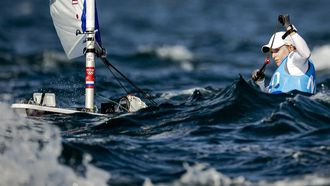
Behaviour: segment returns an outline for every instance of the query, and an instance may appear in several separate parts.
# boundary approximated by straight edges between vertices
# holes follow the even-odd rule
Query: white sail
[[[86,46],[86,43],[84,43],[85,38],[86,38],[85,34],[80,34],[76,35],[77,31],[84,33],[86,30],[86,4],[85,0],[50,0],[50,11],[57,34],[60,40],[65,52],[69,59],[72,59],[84,55],[83,51]],[[95,21],[96,39],[97,43],[101,46],[101,41],[98,23],[97,12],[95,7]]]

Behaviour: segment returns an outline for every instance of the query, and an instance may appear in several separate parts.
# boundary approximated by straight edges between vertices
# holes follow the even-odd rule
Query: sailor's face
[[[281,47],[276,49],[272,49],[271,52],[272,52],[272,56],[277,66],[279,66],[282,62],[283,59],[289,54],[289,50],[286,45],[284,45]]]

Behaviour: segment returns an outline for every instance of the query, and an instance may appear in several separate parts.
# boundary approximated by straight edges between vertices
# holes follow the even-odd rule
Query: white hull
[[[86,112],[77,110],[64,108],[60,108],[45,106],[30,104],[12,104],[11,108],[12,107],[17,113],[27,116],[41,116],[45,114],[74,114],[81,113],[89,115],[100,116],[109,116],[105,114],[103,114],[90,112]]]

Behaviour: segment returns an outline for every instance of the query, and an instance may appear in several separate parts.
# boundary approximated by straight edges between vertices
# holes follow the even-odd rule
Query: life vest
[[[309,67],[306,73],[302,75],[298,76],[294,76],[289,74],[287,68],[287,63],[288,57],[286,57],[282,62],[273,75],[269,84],[269,93],[274,94],[287,93],[294,90],[298,90],[298,91],[306,93],[313,94],[316,92],[315,73],[315,69],[313,64],[311,60],[309,58],[308,61]]]

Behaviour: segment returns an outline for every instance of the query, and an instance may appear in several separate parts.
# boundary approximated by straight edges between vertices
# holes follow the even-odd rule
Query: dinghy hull
[[[42,116],[46,114],[75,114],[79,113],[97,116],[107,116],[107,115],[99,113],[87,112],[71,109],[45,106],[30,104],[22,104],[18,103],[20,104],[12,104],[12,109],[14,109],[16,113],[17,113],[24,116]]]

